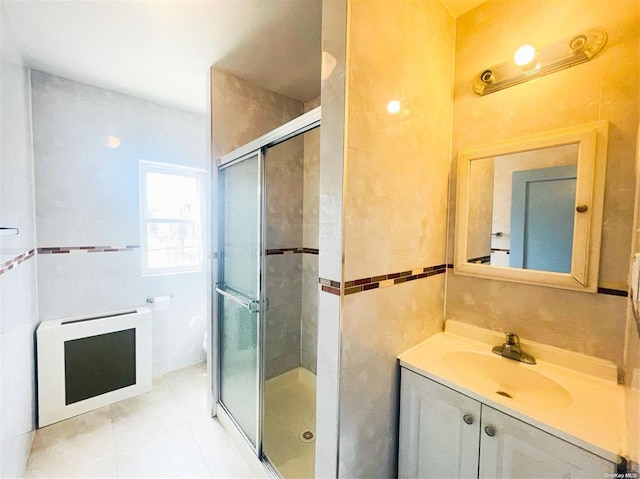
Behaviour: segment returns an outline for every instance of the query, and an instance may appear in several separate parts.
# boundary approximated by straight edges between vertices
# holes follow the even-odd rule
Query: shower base
[[[276,468],[282,477],[286,479],[301,478],[313,478],[315,474],[315,424],[316,376],[304,368],[300,367],[266,381],[265,390],[265,413],[263,449],[265,454]]]

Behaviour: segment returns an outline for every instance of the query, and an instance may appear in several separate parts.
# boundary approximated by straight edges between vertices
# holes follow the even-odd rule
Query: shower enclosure
[[[219,165],[218,280],[216,286],[218,349],[218,407],[231,418],[261,460],[285,479],[296,477],[313,477],[315,460],[315,382],[316,362],[318,263],[318,209],[320,108],[317,108],[223,157]]]

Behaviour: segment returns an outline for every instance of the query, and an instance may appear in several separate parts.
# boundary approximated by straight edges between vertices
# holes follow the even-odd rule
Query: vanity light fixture
[[[590,60],[602,50],[608,40],[606,32],[596,29],[591,29],[577,34],[572,37],[546,47],[537,52],[532,45],[524,45],[517,50],[512,61],[503,63],[484,70],[477,76],[473,83],[473,91],[479,95],[484,95],[504,89]]]

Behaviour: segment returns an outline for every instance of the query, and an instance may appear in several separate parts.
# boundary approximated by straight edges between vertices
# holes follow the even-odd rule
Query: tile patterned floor
[[[27,478],[164,478],[168,477],[187,478],[247,478],[255,476],[218,420],[208,417],[206,406],[206,365],[202,363],[154,379],[152,391],[40,429],[36,432],[27,468]]]

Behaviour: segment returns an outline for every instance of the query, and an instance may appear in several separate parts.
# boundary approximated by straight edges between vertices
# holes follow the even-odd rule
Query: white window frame
[[[204,221],[205,207],[203,185],[203,175],[207,171],[200,169],[173,164],[161,163],[144,160],[139,160],[140,220],[141,258],[142,276],[155,276],[182,273],[199,272],[203,270],[204,264],[204,232],[205,226]],[[158,223],[183,223],[188,224],[193,223],[198,226],[199,238],[199,258],[197,266],[179,266],[163,268],[150,268],[148,262],[148,247],[147,226],[149,222]],[[147,173],[158,173],[195,178],[200,199],[199,214],[195,219],[171,218],[158,218],[147,216]]]

